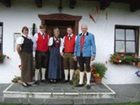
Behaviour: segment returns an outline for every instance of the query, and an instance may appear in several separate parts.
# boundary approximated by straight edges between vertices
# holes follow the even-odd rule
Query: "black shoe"
[[[32,84],[26,83],[28,87],[32,86]]]
[[[75,87],[83,87],[85,85],[83,84],[79,84]]]
[[[86,85],[86,88],[89,89],[92,87],[90,85]]]
[[[68,80],[64,80],[64,83],[68,83],[69,81]]]
[[[57,80],[53,80],[54,83],[57,83]]]
[[[50,80],[50,83],[56,83],[58,81],[54,80]]]
[[[41,83],[39,81],[35,81],[34,83],[35,85],[39,85]]]
[[[43,83],[47,82],[45,80],[41,80],[42,84]]]

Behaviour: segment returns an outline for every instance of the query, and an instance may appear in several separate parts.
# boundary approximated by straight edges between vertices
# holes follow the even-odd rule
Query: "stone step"
[[[3,92],[4,99],[5,98],[20,98],[31,99],[29,98],[36,99],[73,99],[99,99],[114,98],[116,94],[110,87],[103,83],[101,84],[95,85],[97,84],[92,84],[92,85],[91,89],[87,89],[84,87],[75,87],[71,85],[67,84],[63,84],[59,83],[61,84],[42,84],[38,86],[34,86],[27,88],[25,88],[18,84],[10,84]]]
[[[20,105],[18,104],[24,105],[22,104],[29,105],[93,105],[106,104],[110,104],[115,103],[117,102],[113,99],[72,99],[74,100],[70,99],[36,99],[32,98],[28,99],[22,98],[15,99],[17,98],[6,98],[4,101],[4,103],[9,104],[16,104]]]

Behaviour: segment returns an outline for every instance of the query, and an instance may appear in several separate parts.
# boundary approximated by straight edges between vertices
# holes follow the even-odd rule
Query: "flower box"
[[[133,65],[134,66],[139,65],[140,68],[140,64],[138,64],[140,60],[140,58],[138,58],[138,56],[136,54],[132,55],[119,54],[115,53],[116,54],[112,54],[110,57],[110,60],[109,61],[114,64],[124,64]]]

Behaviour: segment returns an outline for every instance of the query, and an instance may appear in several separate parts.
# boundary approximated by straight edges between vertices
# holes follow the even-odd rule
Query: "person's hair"
[[[74,29],[70,26],[68,26],[67,29],[69,28],[73,30]]]
[[[57,27],[53,29],[53,31],[58,30],[60,33],[60,29]]]
[[[28,27],[26,26],[25,25],[22,29],[22,34],[24,30],[29,31]]]
[[[46,25],[41,24],[39,27],[41,29],[46,29]]]

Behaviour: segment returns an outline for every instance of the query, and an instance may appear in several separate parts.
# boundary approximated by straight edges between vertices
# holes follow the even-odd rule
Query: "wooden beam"
[[[35,0],[35,3],[38,8],[42,8],[43,4],[43,0]]]
[[[131,0],[129,1],[130,7],[130,11],[134,12],[138,10],[139,8],[140,10],[140,1],[138,0]]]
[[[104,10],[105,9],[110,5],[111,0],[100,0],[100,9]]]
[[[72,9],[74,9],[77,2],[77,0],[69,0],[69,7]]]
[[[11,7],[11,0],[1,0],[0,2],[1,2],[7,7]]]

